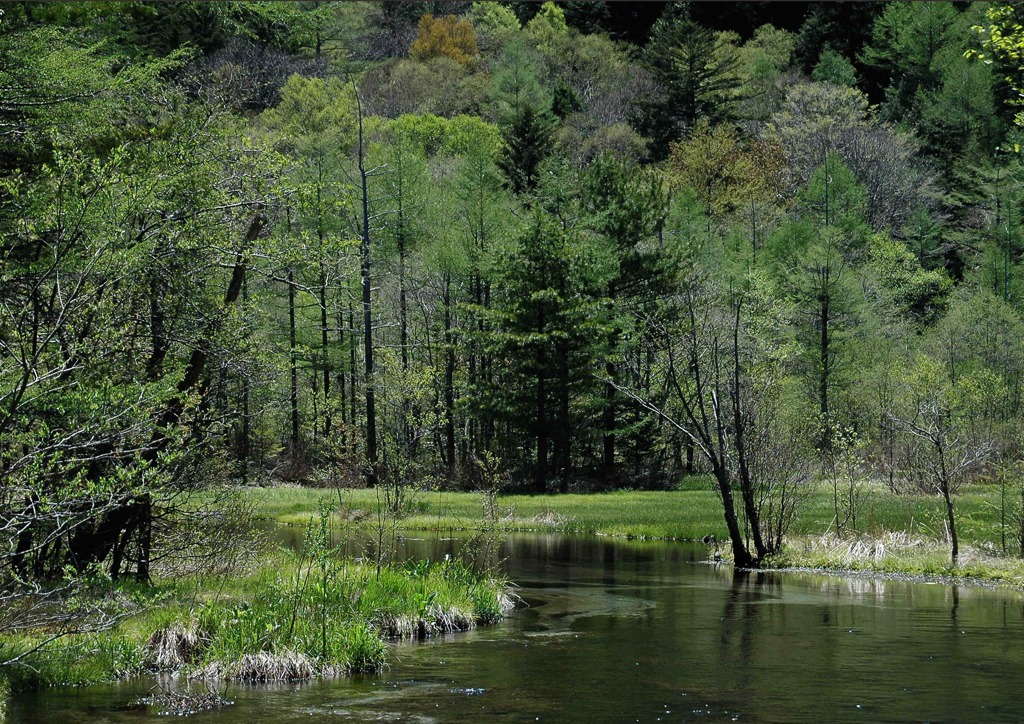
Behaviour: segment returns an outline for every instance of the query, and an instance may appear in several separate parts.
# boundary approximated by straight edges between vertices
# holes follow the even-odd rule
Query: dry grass
[[[945,548],[933,541],[926,542],[923,538],[900,531],[883,533],[879,536],[861,536],[851,539],[846,539],[830,534],[804,539],[803,552],[816,557],[822,556],[851,568],[867,562],[879,563],[890,556],[904,556],[923,553],[945,552]]]
[[[498,601],[500,613],[479,621],[481,625],[489,625],[495,623],[514,610],[519,605],[523,602],[522,598],[510,588],[506,587],[498,592]]]
[[[156,630],[144,644],[150,663],[160,671],[175,670],[198,661],[210,641],[210,636],[193,621],[188,623],[175,623]]]
[[[904,532],[886,532],[874,536],[862,535],[855,538],[840,538],[831,534],[794,540],[772,563],[784,567],[815,568],[842,571],[866,571],[904,577],[921,576],[946,580],[966,580],[1019,587],[1024,585],[1024,560],[997,554],[993,547],[962,545],[956,568],[951,565],[949,543]]]
[[[528,522],[534,526],[541,528],[549,528],[555,530],[571,529],[572,520],[570,516],[559,514],[557,511],[547,510],[529,518]]]
[[[373,621],[374,626],[384,637],[401,640],[423,639],[442,634],[471,630],[478,625],[472,613],[456,608],[447,608],[434,604],[427,611],[424,617],[403,616],[387,613],[380,614]]]
[[[237,661],[226,663],[215,661],[191,673],[190,678],[212,681],[219,680],[246,682],[288,682],[308,680],[319,677],[333,676],[342,673],[337,667],[321,664],[309,656],[291,651],[287,651],[280,653],[261,652],[245,654]]]

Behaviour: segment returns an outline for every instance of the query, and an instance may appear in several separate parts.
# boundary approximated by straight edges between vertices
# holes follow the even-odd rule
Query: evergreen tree
[[[735,47],[709,29],[700,26],[686,18],[676,16],[659,20],[652,29],[651,37],[642,57],[643,66],[650,72],[657,87],[656,94],[639,104],[638,130],[650,139],[649,155],[657,160],[665,158],[669,151],[669,144],[694,127],[698,118],[707,118],[712,124],[731,119],[739,85],[739,57]]]
[[[503,131],[504,146],[497,164],[499,168],[505,176],[507,185],[515,194],[523,194],[535,190],[538,184],[541,165],[551,152],[554,145],[552,124],[545,114],[535,110],[532,105],[524,105],[518,112],[512,122]]]

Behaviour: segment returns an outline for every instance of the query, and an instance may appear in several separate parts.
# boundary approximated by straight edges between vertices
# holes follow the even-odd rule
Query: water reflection
[[[972,588],[802,574],[739,571],[706,563],[706,550],[699,546],[550,535],[520,535],[505,540],[481,565],[498,565],[516,582],[527,605],[499,626],[396,647],[394,664],[385,675],[295,686],[233,688],[227,697],[237,701],[235,708],[203,714],[201,720],[253,724],[329,719],[466,722],[497,721],[744,721],[1019,721],[1024,717],[1016,692],[1024,683],[1024,608],[1019,594]],[[18,698],[13,710],[14,722],[139,721],[142,714],[127,707],[151,682],[77,690],[53,690]],[[396,540],[394,559],[464,555],[472,544],[465,536],[424,534]],[[372,542],[345,536],[339,539],[350,553],[371,559],[377,554]],[[303,531],[282,531],[281,540],[295,545]]]

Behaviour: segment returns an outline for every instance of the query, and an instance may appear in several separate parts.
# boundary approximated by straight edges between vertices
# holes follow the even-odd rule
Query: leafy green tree
[[[491,95],[497,108],[497,113],[494,119],[503,123],[507,123],[519,117],[528,106],[536,113],[543,113],[549,111],[551,106],[551,93],[541,82],[541,55],[524,41],[520,40],[506,46],[498,60],[492,74],[492,88]]]
[[[887,73],[890,80],[883,112],[887,118],[897,120],[906,127],[915,127],[926,140],[925,152],[940,159],[947,175],[958,158],[991,153],[998,141],[999,128],[994,97],[994,84],[988,65],[964,57],[971,49],[972,35],[968,27],[977,18],[974,11],[961,12],[952,3],[936,2],[919,8],[905,3],[895,3],[887,6],[875,23],[873,41],[863,51],[862,58],[868,64]]]
[[[861,304],[861,295],[850,259],[864,241],[866,232],[863,220],[864,190],[837,158],[830,157],[830,163],[820,168],[800,197],[808,213],[780,228],[770,241],[768,249],[782,267],[785,292],[791,303],[795,335],[800,349],[799,370],[807,385],[822,427],[820,441],[823,449],[827,449],[840,418],[836,410],[835,400],[848,384]]]
[[[832,3],[811,6],[795,38],[795,58],[805,73],[810,73],[826,47],[831,48],[846,58],[856,58],[870,36],[873,21],[884,8],[882,3]]]
[[[982,60],[987,64],[995,67],[1005,82],[1012,95],[1007,100],[1012,107],[1020,106],[1024,100],[1024,74],[1021,61],[1024,56],[1024,37],[1021,7],[1014,3],[994,3],[985,8],[985,19],[971,28],[980,35],[982,40],[982,50],[970,49],[967,54]],[[1024,112],[1018,112],[1014,119],[1018,126],[1024,125]]]
[[[834,398],[847,381],[850,364],[851,332],[856,328],[857,292],[852,270],[843,258],[836,229],[825,228],[819,232],[820,240],[808,248],[797,260],[788,280],[798,338],[802,351],[802,371],[812,391],[823,430],[821,439],[823,450],[830,444],[838,416],[835,409]]]
[[[794,50],[795,40],[792,33],[778,29],[771,25],[765,25],[758,28],[751,39],[739,49],[740,63],[739,70],[745,91],[740,103],[740,117],[763,121],[777,110],[784,96],[783,85],[784,74],[790,66]]]
[[[943,379],[940,362],[923,355],[917,358],[913,368],[906,374],[904,407],[895,418],[896,425],[911,441],[906,473],[937,492],[943,500],[945,516],[944,522],[950,543],[951,565],[955,569],[959,560],[959,538],[955,508],[955,498],[957,490],[969,472],[981,466],[994,452],[993,440],[971,435],[968,426],[972,381],[963,379],[953,382]]]
[[[326,443],[334,433],[335,414],[343,407],[331,392],[341,372],[344,338],[332,332],[341,309],[345,275],[351,274],[350,259],[345,258],[352,245],[348,219],[353,214],[351,184],[348,178],[349,155],[355,141],[355,109],[350,92],[340,80],[307,79],[296,75],[283,87],[281,103],[262,114],[263,124],[277,148],[292,159],[288,180],[293,190],[283,244],[277,259],[286,268],[281,279],[288,294],[291,429],[290,446],[295,457],[306,448],[300,424],[298,366],[301,361],[312,373],[314,421],[310,434]],[[297,329],[296,324],[316,326],[316,337],[305,340],[306,334]],[[315,320],[304,320],[302,310],[311,305]],[[307,303],[296,303],[299,294]]]
[[[497,53],[514,39],[521,27],[519,20],[514,12],[505,4],[492,2],[473,2],[468,17],[477,32],[480,49],[486,53]]]
[[[777,148],[768,143],[758,142],[745,146],[741,141],[737,130],[729,124],[721,124],[712,128],[703,118],[686,139],[672,145],[672,151],[666,163],[667,176],[676,183],[688,186],[694,190],[706,208],[708,228],[710,232],[712,216],[723,216],[749,204],[774,198],[778,195],[783,162]]]
[[[952,281],[944,269],[926,270],[906,244],[901,241],[879,234],[869,238],[867,270],[873,277],[873,293],[885,308],[891,309],[898,318],[908,318],[921,325],[932,323],[944,310],[953,286]]]
[[[887,72],[890,78],[890,103],[896,103],[899,108],[907,109],[919,88],[930,89],[939,83],[944,52],[956,42],[958,12],[951,2],[936,2],[920,7],[907,3],[894,3],[886,5],[874,23],[871,41],[862,52],[864,62]]]
[[[202,464],[211,438],[224,429],[217,414],[218,366],[228,366],[239,348],[233,319],[250,259],[266,220],[254,207],[266,202],[270,172],[260,151],[233,140],[236,128],[218,109],[192,103],[157,78],[163,63],[118,78],[117,65],[93,48],[83,49],[68,36],[69,55],[86,61],[73,97],[53,96],[46,102],[50,125],[44,131],[22,115],[23,148],[42,149],[47,162],[2,177],[3,216],[22,220],[4,228],[0,338],[0,467],[3,471],[2,527],[15,536],[4,560],[3,587],[16,584],[10,573],[24,579],[60,578],[69,570],[77,576],[95,568],[148,580],[155,551],[164,544],[155,525],[203,476]],[[29,30],[2,37],[43,55],[34,67],[43,71],[60,53],[40,42],[50,32]],[[52,89],[44,78],[21,75],[17,93],[9,98],[44,98]],[[91,127],[81,128],[74,119],[78,105]],[[178,112],[167,115],[165,102]]]
[[[931,178],[916,156],[916,146],[913,139],[895,129],[873,123],[869,115],[867,97],[855,89],[822,83],[792,85],[780,111],[771,118],[765,130],[766,138],[781,147],[789,172],[787,194],[795,194],[812,177],[832,152],[847,166],[866,191],[865,216],[872,229],[879,230],[900,229],[925,202],[932,189]]]
[[[754,568],[781,545],[788,522],[792,520],[799,494],[800,460],[807,456],[798,441],[807,438],[806,431],[784,415],[786,379],[785,372],[786,350],[776,342],[784,327],[783,308],[765,292],[765,285],[753,275],[723,281],[712,273],[718,254],[705,243],[706,235],[686,235],[679,260],[680,283],[677,295],[669,301],[673,310],[664,322],[651,324],[660,337],[661,359],[654,373],[667,392],[663,402],[626,387],[622,390],[664,420],[676,433],[691,441],[708,466],[721,499],[735,565]]]
[[[623,337],[628,336],[637,347],[644,347],[643,331],[635,326],[635,310],[652,307],[667,290],[669,277],[664,256],[658,253],[655,243],[663,230],[668,207],[668,197],[660,178],[650,173],[644,174],[627,163],[605,156],[598,158],[587,171],[582,188],[584,209],[590,214],[589,222],[593,229],[610,243],[615,262],[604,295],[615,304],[614,317],[610,322],[606,346],[604,410],[602,416],[602,474],[611,479],[616,467],[616,447],[620,424],[619,411],[624,402],[617,390],[623,370],[622,357],[626,352]]]
[[[852,87],[856,86],[857,80],[856,71],[853,65],[844,57],[830,48],[824,48],[811,74],[814,81],[819,82],[828,82],[836,85]]]
[[[540,52],[547,55],[557,52],[557,48],[571,38],[570,33],[563,10],[553,2],[549,0],[542,4],[538,12],[526,23],[524,30],[528,37],[533,41]]]

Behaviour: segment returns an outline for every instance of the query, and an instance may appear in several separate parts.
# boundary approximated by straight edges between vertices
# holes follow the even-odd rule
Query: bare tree
[[[957,532],[954,499],[957,488],[969,471],[986,461],[996,451],[991,439],[973,437],[947,397],[949,390],[944,386],[925,382],[910,389],[911,400],[904,414],[892,414],[891,418],[896,428],[922,445],[911,447],[916,454],[908,456],[908,473],[928,482],[943,499],[945,511],[945,521],[951,543],[951,566],[956,567],[959,555],[959,540]]]
[[[778,550],[801,497],[801,484],[806,476],[802,440],[807,439],[783,418],[780,391],[784,373],[771,342],[758,335],[750,321],[759,318],[762,328],[769,311],[761,305],[756,294],[717,287],[692,266],[676,300],[678,322],[670,326],[650,318],[644,322],[660,333],[662,360],[657,372],[668,395],[661,405],[633,389],[618,385],[620,390],[663,419],[698,449],[708,464],[721,500],[736,566],[756,567],[768,556]]]
[[[804,83],[791,86],[781,110],[771,117],[764,134],[783,148],[789,170],[791,190],[802,187],[830,153],[835,153],[852,171],[867,192],[866,219],[874,230],[899,229],[907,222],[913,212],[929,199],[933,180],[916,157],[917,149],[911,137],[889,126],[878,124],[870,120],[867,97],[855,89],[823,83]]]

